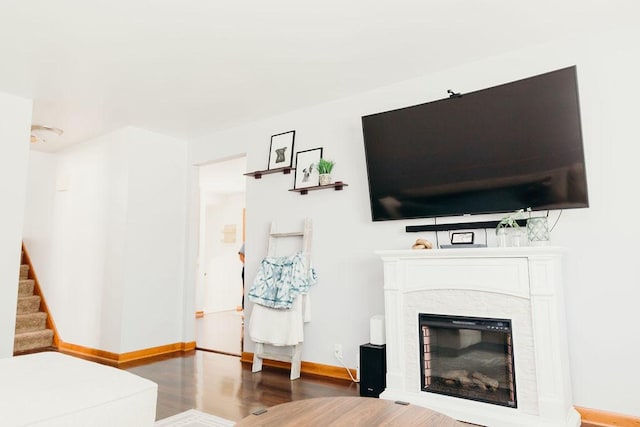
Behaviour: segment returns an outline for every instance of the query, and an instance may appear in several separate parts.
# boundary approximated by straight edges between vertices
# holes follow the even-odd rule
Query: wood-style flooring
[[[303,374],[300,379],[293,381],[289,380],[289,371],[281,369],[266,367],[260,372],[252,374],[250,365],[241,363],[239,357],[197,350],[185,356],[155,359],[151,362],[123,368],[158,384],[157,419],[162,419],[192,408],[237,422],[247,416],[253,411],[292,401],[316,397],[337,396],[359,396],[358,384],[348,381],[331,379]]]
[[[251,373],[251,365],[241,363],[239,357],[197,350],[185,355],[163,357],[122,368],[158,383],[157,419],[162,419],[192,408],[234,421],[239,421],[257,409],[266,408],[292,401],[317,397],[340,396],[359,396],[359,385],[353,382],[303,374],[300,379],[293,381],[289,380],[289,371],[281,369],[266,367],[259,373]],[[581,427],[599,427],[584,422]]]

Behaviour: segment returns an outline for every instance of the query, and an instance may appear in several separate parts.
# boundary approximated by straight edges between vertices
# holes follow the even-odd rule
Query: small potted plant
[[[327,185],[331,184],[331,173],[334,166],[336,162],[322,158],[318,161],[319,184],[322,185]]]

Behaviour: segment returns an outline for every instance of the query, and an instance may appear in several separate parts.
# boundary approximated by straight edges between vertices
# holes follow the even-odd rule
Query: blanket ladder
[[[256,342],[252,368],[252,372],[258,372],[262,370],[263,359],[274,360],[284,362],[290,362],[291,366],[290,376],[290,380],[294,380],[300,378],[302,346],[302,342],[295,345],[287,346],[274,346],[267,343],[260,343]],[[268,256],[278,256],[278,241],[283,238],[302,238],[301,249],[306,263],[307,269],[310,268],[311,233],[312,227],[310,218],[306,218],[303,227],[303,231],[285,232],[279,232],[274,222],[271,223],[268,245]],[[286,348],[287,354],[275,351],[276,348]]]

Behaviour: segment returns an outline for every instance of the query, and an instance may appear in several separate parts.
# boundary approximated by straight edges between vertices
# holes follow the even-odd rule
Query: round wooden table
[[[415,426],[464,427],[465,424],[432,410],[411,404],[407,405],[398,404],[389,400],[361,397],[323,397],[294,401],[282,404],[269,408],[263,413],[259,415],[252,414],[236,423],[236,427],[270,426],[275,427],[345,426],[349,427],[368,426]]]

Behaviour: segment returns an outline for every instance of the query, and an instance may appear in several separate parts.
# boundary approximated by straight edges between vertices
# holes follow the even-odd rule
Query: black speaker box
[[[386,387],[386,345],[364,344],[360,346],[360,396],[367,397],[373,397],[378,398],[380,394]]]

